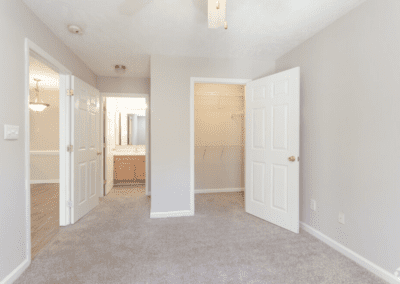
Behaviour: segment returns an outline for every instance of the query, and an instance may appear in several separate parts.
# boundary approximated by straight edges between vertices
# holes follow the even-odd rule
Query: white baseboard
[[[105,195],[107,195],[112,189],[114,185],[113,182],[110,182],[106,183],[105,191]]]
[[[353,251],[341,244],[327,236],[310,226],[300,221],[301,228],[315,237],[341,253],[377,276],[391,284],[399,284],[400,280],[393,274],[387,271],[368,260]]]
[[[195,194],[204,193],[214,193],[231,192],[239,192],[244,191],[244,188],[220,188],[218,189],[195,189]]]
[[[49,180],[32,180],[31,179],[30,184],[42,184],[55,183],[59,183],[59,179],[53,179]]]
[[[14,282],[29,266],[31,262],[31,259],[26,258],[23,262],[8,275],[2,280],[1,279],[0,284],[10,284]]]
[[[182,210],[184,211],[179,211],[161,212],[151,212],[150,217],[151,218],[164,218],[175,217],[194,216],[194,212],[190,210]]]

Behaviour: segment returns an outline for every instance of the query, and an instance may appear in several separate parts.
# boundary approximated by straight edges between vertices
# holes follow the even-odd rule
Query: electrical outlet
[[[338,222],[342,224],[345,224],[345,214],[343,212],[339,212]]]
[[[316,201],[314,199],[310,199],[310,209],[314,211],[316,211]]]

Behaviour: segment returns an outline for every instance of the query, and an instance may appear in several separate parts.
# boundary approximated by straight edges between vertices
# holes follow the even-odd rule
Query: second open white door
[[[300,67],[296,68],[253,81],[246,84],[246,173],[245,206],[246,212],[296,233],[299,233],[299,127]]]
[[[71,140],[73,147],[73,151],[71,159],[72,186],[71,193],[72,208],[71,209],[71,223],[73,224],[99,204],[99,197],[101,194],[102,188],[100,166],[101,153],[100,136],[100,94],[98,90],[76,77],[71,76],[71,83],[74,94],[71,101]]]

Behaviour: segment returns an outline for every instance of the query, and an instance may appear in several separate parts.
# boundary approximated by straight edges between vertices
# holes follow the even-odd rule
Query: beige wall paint
[[[127,93],[146,94],[150,94],[150,78],[144,78],[122,77],[97,77],[97,88],[100,92],[117,93]]]
[[[36,112],[30,109],[30,147],[31,151],[59,150],[59,90],[53,90],[45,89],[43,94],[40,95],[40,97],[44,103],[50,104],[51,105],[41,112]],[[34,101],[35,94],[31,92],[30,95],[30,101]]]
[[[20,129],[19,140],[8,140],[0,139],[0,181],[1,185],[0,196],[0,282],[15,269],[27,258],[26,251],[27,230],[26,225],[26,198],[24,158],[25,154],[24,146],[25,140],[30,138],[24,136],[25,122],[24,113],[25,93],[25,55],[24,50],[26,37],[38,45],[70,70],[77,76],[88,83],[94,85],[96,84],[96,75],[64,44],[19,0],[0,0],[0,36],[1,40],[0,47],[1,60],[0,69],[0,77],[3,82],[2,86],[0,110],[0,132],[3,133],[4,124],[18,125]]]
[[[41,101],[50,105],[40,113],[29,109],[30,121],[30,151],[59,151],[59,123],[60,119],[59,92],[59,74],[54,71],[44,64],[31,57],[30,62],[29,74],[30,80],[30,92],[29,101],[34,102],[36,98],[36,91],[35,93],[36,83],[33,78],[42,79],[39,83],[40,95]],[[31,181],[44,180],[55,180],[59,179],[59,155],[31,154],[30,159],[30,177]]]
[[[30,171],[30,175],[31,181],[44,180],[59,180],[59,155],[31,155]]]
[[[277,62],[277,71],[282,71],[296,66],[301,66],[301,156],[300,163],[301,171],[300,192],[302,196],[300,210],[301,220],[391,273],[400,265],[400,203],[399,176],[400,142],[400,82],[399,78],[400,74],[400,0],[369,0],[281,58]],[[339,211],[344,211],[346,218],[346,225],[340,225],[337,220]],[[309,211],[309,198],[314,198],[317,203],[317,212]]]
[[[244,179],[244,128],[245,86],[241,85],[217,84],[212,84],[196,83],[194,87],[195,129],[195,189],[213,189],[242,188]]]
[[[190,77],[256,79],[274,73],[275,65],[274,61],[260,61],[196,58],[178,57],[155,55],[151,58],[151,167],[151,189],[152,195],[151,212],[162,212],[190,210]]]
[[[210,84],[195,84],[195,96],[194,100],[195,106],[195,146],[244,146],[244,117],[236,115],[244,110],[244,86],[238,85]]]

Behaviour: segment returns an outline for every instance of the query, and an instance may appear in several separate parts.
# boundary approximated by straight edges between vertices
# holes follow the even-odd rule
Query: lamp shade
[[[39,112],[44,110],[45,108],[49,106],[49,104],[39,103],[30,103],[28,107],[34,111],[39,111]]]

